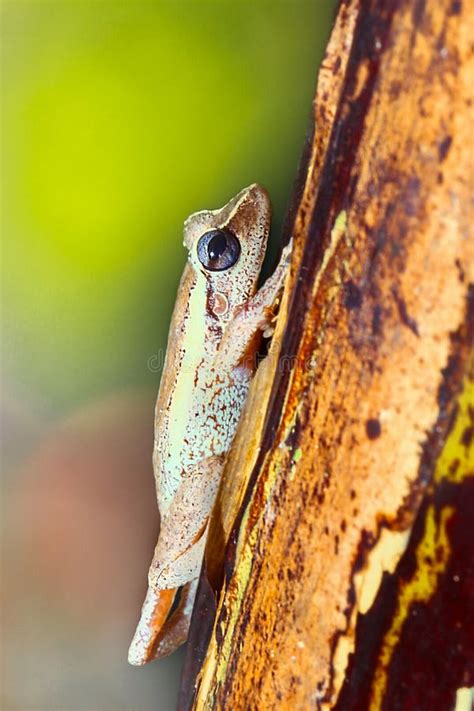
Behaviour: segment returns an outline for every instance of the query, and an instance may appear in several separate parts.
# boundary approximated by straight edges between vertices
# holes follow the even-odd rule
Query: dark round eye
[[[197,247],[197,251],[198,257],[202,265],[209,271],[221,271],[226,270],[233,266],[237,261],[240,255],[241,250],[239,240],[228,229],[213,229],[203,234],[200,238]]]

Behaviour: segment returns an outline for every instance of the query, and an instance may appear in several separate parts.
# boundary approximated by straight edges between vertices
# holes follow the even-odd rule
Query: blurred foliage
[[[193,210],[218,207],[245,185],[257,180],[270,189],[279,226],[293,181],[308,122],[316,70],[334,6],[330,0],[271,2],[146,2],[17,0],[3,3],[2,104],[3,277],[2,282],[3,362],[10,394],[60,411],[126,386],[157,385],[158,376],[147,368],[148,358],[165,346],[169,317],[185,255],[182,243],[182,221]]]

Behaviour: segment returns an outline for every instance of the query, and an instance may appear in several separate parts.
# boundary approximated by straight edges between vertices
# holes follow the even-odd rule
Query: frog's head
[[[244,189],[221,209],[213,211],[203,211],[195,213],[186,220],[184,230],[184,243],[189,251],[189,259],[198,277],[204,277],[207,282],[211,309],[217,317],[229,315],[255,293],[256,287],[267,245],[271,218],[271,206],[268,194],[264,188],[256,183]]]

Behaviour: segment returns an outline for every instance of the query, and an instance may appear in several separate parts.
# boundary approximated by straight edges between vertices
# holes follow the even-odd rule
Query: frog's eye
[[[206,270],[213,271],[223,271],[228,269],[234,265],[239,258],[241,249],[239,241],[234,234],[227,229],[213,229],[203,234],[200,238],[197,247],[197,253],[199,260]]]

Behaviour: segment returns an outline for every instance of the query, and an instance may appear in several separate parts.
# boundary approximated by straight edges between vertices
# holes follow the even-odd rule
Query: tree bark
[[[314,125],[303,158],[284,238],[295,237],[292,265],[269,354],[258,370],[227,466],[213,517],[189,643],[180,699],[180,709],[313,709],[450,709],[474,683],[473,557],[474,471],[472,448],[474,421],[472,352],[474,309],[472,108],[474,5],[467,0],[342,0],[320,73],[314,103]]]

